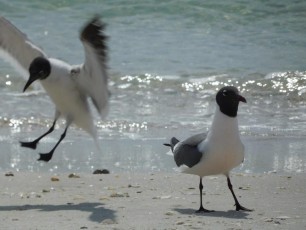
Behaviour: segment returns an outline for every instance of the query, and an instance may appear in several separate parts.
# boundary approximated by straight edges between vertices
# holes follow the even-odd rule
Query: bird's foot
[[[31,148],[32,149],[36,149],[37,145],[38,142],[36,141],[28,142],[24,142],[20,141],[21,146],[24,147]]]
[[[38,160],[38,161],[42,161],[49,162],[51,159],[53,155],[53,152],[48,152],[50,153],[41,153],[39,154],[40,156]]]
[[[195,212],[198,213],[207,213],[214,212],[214,210],[208,210],[202,207],[202,206],[199,208],[200,209]]]
[[[236,209],[236,211],[241,211],[239,210],[245,211],[249,211],[249,212],[253,211],[253,209],[249,209],[244,207],[238,203],[236,205],[235,203]]]

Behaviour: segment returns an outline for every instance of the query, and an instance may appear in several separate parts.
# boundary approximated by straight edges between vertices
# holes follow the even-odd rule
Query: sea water
[[[271,171],[302,172],[306,170],[306,39],[306,2],[301,0],[293,1],[246,1],[242,0],[226,1],[178,0],[174,1],[136,0],[75,1],[69,0],[42,1],[0,0],[0,13],[26,34],[31,41],[43,49],[51,57],[59,58],[72,64],[83,63],[84,53],[79,37],[80,28],[94,15],[99,14],[107,25],[105,32],[108,36],[109,58],[109,83],[112,94],[110,101],[110,112],[106,120],[101,120],[94,114],[102,153],[98,151],[89,135],[75,126],[70,127],[66,138],[56,151],[53,158],[49,163],[37,162],[38,153],[48,152],[57,141],[64,129],[64,121],[59,121],[55,132],[43,139],[36,150],[21,148],[19,141],[32,140],[46,131],[52,123],[54,114],[54,106],[44,91],[39,86],[22,93],[26,80],[7,63],[0,59],[0,140],[0,170],[68,172],[90,172],[97,168],[106,168],[113,172],[124,171],[136,172],[173,171],[175,164],[171,156],[165,154],[169,149],[162,145],[173,136],[182,139],[200,132],[207,132],[210,126],[215,108],[215,94],[222,86],[231,85],[237,86],[248,103],[239,105],[239,120],[241,136],[246,148],[245,162],[235,170],[241,172],[261,173]]]

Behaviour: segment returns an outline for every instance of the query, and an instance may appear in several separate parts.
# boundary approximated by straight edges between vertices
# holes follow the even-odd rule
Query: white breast
[[[74,81],[71,77],[71,66],[66,63],[56,59],[49,59],[51,63],[51,74],[45,80],[41,80],[41,84],[45,89],[56,106],[56,108],[64,118],[70,119],[78,126],[93,135],[94,135],[92,118],[86,96],[79,89]]]

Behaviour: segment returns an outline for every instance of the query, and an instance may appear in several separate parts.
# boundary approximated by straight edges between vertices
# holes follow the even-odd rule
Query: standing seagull
[[[202,201],[202,193],[203,187],[202,182],[202,178],[209,175],[224,174],[227,178],[228,186],[235,200],[236,211],[242,210],[247,211],[253,211],[242,206],[238,201],[233,190],[229,175],[230,170],[242,163],[244,159],[244,146],[240,139],[238,127],[237,113],[239,102],[243,102],[246,103],[246,99],[239,94],[237,88],[230,86],[226,86],[219,90],[216,96],[216,101],[218,105],[215,112],[212,125],[207,135],[203,133],[192,136],[181,142],[174,137],[171,139],[170,144],[163,144],[170,147],[174,155],[174,159],[178,167],[185,173],[198,175],[200,179],[199,187],[200,191],[200,209],[196,212],[211,212],[208,210],[203,208]]]
[[[9,60],[16,64],[23,73],[29,72],[30,76],[23,90],[24,92],[34,81],[39,80],[55,105],[56,109],[55,114],[54,121],[50,129],[32,142],[20,142],[22,147],[26,147],[35,149],[39,141],[44,137],[53,131],[57,120],[61,115],[66,121],[66,127],[59,140],[49,153],[40,154],[39,160],[48,162],[51,158],[56,148],[65,137],[68,128],[72,122],[89,133],[97,144],[96,131],[93,122],[93,118],[89,107],[88,98],[90,98],[101,116],[105,116],[107,112],[109,95],[107,83],[108,79],[106,67],[107,57],[106,37],[104,34],[105,25],[101,22],[97,15],[85,25],[80,34],[80,39],[84,47],[85,53],[85,60],[84,64],[72,66],[58,59],[49,58],[45,53],[31,42],[26,36],[7,20],[3,17],[0,17],[0,50],[9,57]]]

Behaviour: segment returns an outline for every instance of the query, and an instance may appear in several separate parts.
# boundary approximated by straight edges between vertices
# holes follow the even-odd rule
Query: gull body
[[[42,81],[41,80],[41,84],[48,94],[53,102],[56,106],[57,113],[59,112],[61,116],[65,117],[68,122],[73,121],[77,126],[81,128],[87,132],[94,138],[96,138],[96,133],[94,125],[93,120],[87,99],[86,95],[79,89],[72,74],[71,73],[73,69],[70,65],[60,60],[50,58],[49,60],[51,64],[53,70],[49,76],[49,77]]]
[[[0,49],[5,55],[11,63],[15,65],[22,74],[29,73],[29,78],[23,90],[24,92],[34,81],[39,81],[55,105],[55,110],[54,121],[50,129],[45,133],[33,141],[29,142],[21,142],[21,146],[35,149],[41,139],[53,131],[56,123],[59,117],[63,117],[66,121],[66,126],[65,130],[52,150],[48,153],[41,153],[38,160],[49,161],[52,157],[55,150],[62,140],[65,138],[67,130],[72,122],[87,132],[96,140],[96,131],[94,126],[93,119],[88,100],[90,98],[102,118],[107,114],[108,106],[109,93],[107,84],[108,80],[107,67],[106,68],[107,56],[106,37],[104,34],[104,25],[97,15],[85,25],[80,34],[80,39],[83,45],[85,53],[85,60],[83,64],[75,65],[71,65],[58,59],[48,57],[42,50],[35,45],[19,30],[4,17],[0,17]]]
[[[225,115],[217,108],[215,112],[211,128],[208,133],[206,138],[200,141],[197,146],[198,151],[203,154],[199,162],[191,168],[182,166],[181,170],[185,173],[198,175],[201,177],[212,175],[221,174],[227,174],[230,170],[239,165],[243,162],[244,158],[244,146],[240,139],[238,127],[238,122],[237,117],[233,118]]]
[[[203,188],[202,179],[205,176],[222,174],[227,177],[228,186],[234,198],[237,211],[241,210],[248,211],[252,211],[242,206],[241,206],[237,199],[233,190],[229,175],[230,171],[242,163],[244,159],[244,146],[240,139],[237,115],[239,102],[246,102],[245,98],[241,96],[236,88],[231,86],[220,88],[216,96],[217,107],[213,117],[213,121],[208,133],[201,133],[190,137],[183,141],[180,141],[174,137],[171,139],[170,144],[165,144],[166,146],[170,146],[174,156],[174,159],[177,165],[183,173],[198,175],[200,178],[199,190],[200,188],[200,207],[198,212],[208,212],[211,210],[204,209],[202,202],[202,192]]]

